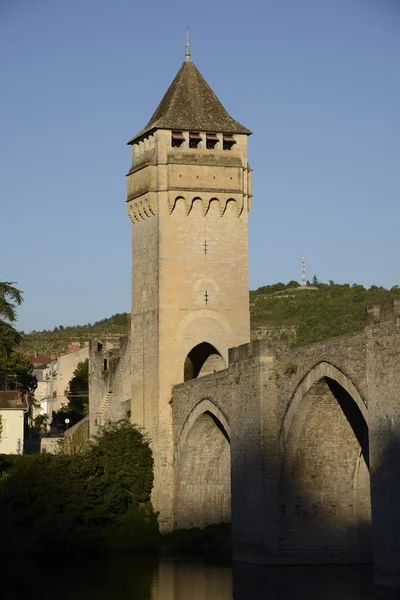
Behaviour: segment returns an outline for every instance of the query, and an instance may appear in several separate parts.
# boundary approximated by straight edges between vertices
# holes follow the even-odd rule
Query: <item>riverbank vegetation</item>
[[[70,455],[65,453],[12,456],[0,455],[0,556],[63,552],[67,553],[87,550],[106,551],[157,552],[159,543],[157,517],[150,504],[150,495],[153,483],[153,460],[148,442],[138,429],[125,422],[109,425],[80,453]]]
[[[231,555],[230,524],[211,525],[202,529],[178,530],[166,535],[160,535],[156,515],[149,500],[153,483],[153,460],[148,441],[139,430],[125,421],[103,427],[101,434],[72,454],[67,453],[23,455],[0,455],[0,560],[12,556],[70,554],[89,551],[98,553],[121,552],[178,557],[201,557],[207,559],[229,561]]]

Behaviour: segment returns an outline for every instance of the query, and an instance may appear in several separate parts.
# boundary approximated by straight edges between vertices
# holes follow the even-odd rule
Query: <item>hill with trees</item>
[[[367,306],[400,298],[400,288],[396,285],[389,290],[374,285],[367,289],[358,284],[337,284],[332,281],[322,284],[314,275],[313,282],[307,282],[307,287],[300,287],[298,282],[292,281],[286,284],[281,282],[271,285],[263,286],[250,292],[250,304],[252,339],[267,338],[286,346],[302,345],[361,330],[364,326]],[[70,343],[77,342],[83,343],[95,338],[110,335],[126,335],[129,329],[130,315],[126,313],[118,313],[110,317],[92,324],[65,327],[61,325],[50,331],[35,331],[23,335],[21,347],[27,354],[40,353],[59,353],[65,351]]]
[[[92,339],[109,335],[126,335],[129,329],[130,317],[129,313],[117,313],[109,318],[103,319],[92,324],[69,326],[60,325],[51,330],[33,331],[29,333],[23,333],[22,342],[22,346],[26,354],[30,355],[42,353],[48,355],[53,353],[57,355],[67,350],[70,343],[79,343],[82,345]]]
[[[298,282],[292,281],[287,284],[281,283],[262,287],[250,292],[251,325],[253,337],[269,337],[290,346],[299,346],[358,331],[365,327],[366,307],[396,299],[400,300],[400,288],[396,285],[389,290],[374,285],[367,289],[358,284],[335,284],[332,280],[327,284],[319,282],[315,276],[312,283],[308,282],[306,287],[299,287]]]

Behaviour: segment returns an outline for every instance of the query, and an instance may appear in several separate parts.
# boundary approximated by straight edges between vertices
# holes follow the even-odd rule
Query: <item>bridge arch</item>
[[[320,362],[310,370],[297,386],[292,396],[283,421],[280,434],[281,463],[280,492],[281,507],[288,530],[286,541],[287,551],[296,552],[301,537],[303,550],[315,553],[341,555],[344,560],[366,562],[370,561],[371,533],[368,420],[368,414],[365,402],[352,381],[338,368],[327,362]]]
[[[304,397],[313,385],[325,377],[335,381],[347,392],[356,404],[366,423],[368,424],[368,413],[365,401],[349,377],[331,363],[325,361],[321,361],[313,367],[301,381],[296,388],[290,400],[286,411],[283,420],[279,438],[281,451],[285,443],[294,418]]]
[[[224,413],[209,399],[202,399],[192,410],[186,419],[184,424],[181,430],[175,456],[177,461],[179,457],[181,450],[184,445],[189,433],[197,419],[204,413],[208,413],[214,417],[220,424],[223,429],[224,433],[230,443],[230,428],[229,423]]]
[[[174,528],[180,528],[203,527],[213,523],[230,522],[231,509],[230,446],[230,430],[228,420],[221,410],[212,402],[208,399],[203,399],[196,405],[188,416],[181,430],[174,460],[175,474],[174,517]]]

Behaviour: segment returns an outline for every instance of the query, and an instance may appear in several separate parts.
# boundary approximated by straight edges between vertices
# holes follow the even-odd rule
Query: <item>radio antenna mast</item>
[[[306,265],[304,257],[302,259],[301,278],[301,282],[302,287],[306,287]]]

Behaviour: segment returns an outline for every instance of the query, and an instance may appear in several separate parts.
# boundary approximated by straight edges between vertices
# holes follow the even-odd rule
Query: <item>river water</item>
[[[222,565],[197,561],[183,561],[142,559],[124,554],[94,560],[85,555],[75,561],[43,558],[34,562],[28,559],[1,567],[1,600],[15,600],[20,598],[48,600],[231,600],[371,600],[395,597],[374,591],[372,580],[372,571],[370,567],[254,567],[247,565]]]

